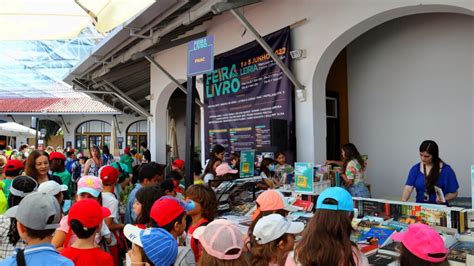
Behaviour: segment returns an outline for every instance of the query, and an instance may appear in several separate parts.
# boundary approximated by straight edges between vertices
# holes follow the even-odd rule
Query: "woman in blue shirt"
[[[433,140],[425,140],[419,147],[421,162],[414,165],[410,170],[405,186],[402,197],[402,201],[408,201],[413,190],[416,189],[416,202],[420,203],[445,204],[449,201],[457,197],[459,185],[455,174],[452,168],[447,164],[442,161],[439,157],[439,151],[438,146]],[[440,195],[435,192],[441,190],[446,202],[442,202]]]

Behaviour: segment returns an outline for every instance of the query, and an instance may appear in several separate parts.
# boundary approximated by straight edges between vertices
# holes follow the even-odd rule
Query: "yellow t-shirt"
[[[197,179],[199,180],[194,180],[194,184],[204,184],[204,181],[201,179]]]

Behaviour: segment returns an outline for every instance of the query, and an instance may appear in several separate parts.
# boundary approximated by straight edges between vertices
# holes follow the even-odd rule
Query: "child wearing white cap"
[[[295,234],[300,234],[304,229],[304,224],[300,222],[289,222],[286,218],[279,214],[270,214],[260,219],[255,226],[251,237],[254,244],[251,249],[252,257],[252,265],[289,265],[292,260],[287,261],[288,253],[293,250],[294,244]]]
[[[61,185],[54,181],[50,180],[40,184],[38,188],[38,192],[40,192],[48,194],[55,197],[58,201],[61,207],[62,205],[64,200],[64,196],[63,192],[68,190],[68,186],[63,184],[64,185]]]

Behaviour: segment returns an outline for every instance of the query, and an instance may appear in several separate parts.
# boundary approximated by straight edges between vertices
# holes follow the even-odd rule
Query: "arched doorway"
[[[138,150],[140,144],[144,142],[147,143],[148,134],[147,131],[147,120],[141,120],[134,122],[127,127],[126,134],[126,146],[130,147],[130,148]]]
[[[153,160],[163,164],[169,163],[171,154],[169,149],[170,133],[170,120],[169,109],[171,108],[175,118],[179,113],[185,113],[186,108],[185,101],[185,95],[174,83],[170,83],[161,90],[157,99],[152,108],[155,110],[151,121],[150,134],[153,138],[149,140],[149,145],[152,152],[151,153],[156,156]],[[199,153],[201,141],[200,139],[201,131],[202,111],[200,107],[196,106],[196,122],[195,144]],[[197,88],[196,98],[202,99],[202,84],[197,83]],[[182,127],[184,135],[185,120],[175,121],[176,127]],[[183,154],[179,154],[180,156],[184,156],[184,140],[183,138],[182,143],[177,145],[183,147]],[[182,78],[177,80],[181,82],[186,86],[186,82]],[[176,100],[171,101],[173,93],[176,95],[172,98],[177,97]],[[180,115],[183,119],[186,117]]]
[[[472,25],[472,12],[462,9],[445,6],[445,12],[438,6],[401,8],[384,13],[384,18],[377,23],[373,23],[381,18],[377,15],[361,24],[367,29],[361,32],[360,25],[356,25],[355,33],[349,29],[346,35],[332,43],[323,55],[316,70],[313,82],[316,93],[326,96],[315,101],[315,105],[324,104],[326,110],[324,127],[326,131],[325,152],[329,160],[338,158],[340,144],[347,142],[354,142],[362,154],[368,154],[369,164],[367,171],[368,182],[372,184],[373,193],[375,197],[399,198],[408,171],[412,164],[417,161],[417,148],[423,139],[435,139],[443,148],[443,158],[456,158],[452,165],[459,164],[458,169],[467,169],[474,153],[465,151],[460,145],[469,145],[465,141],[473,143],[472,134],[464,134],[466,128],[473,130],[469,124],[462,127],[454,121],[472,122],[472,118],[464,117],[466,113],[471,113],[469,108],[472,104],[472,84],[470,90],[466,89],[470,75],[463,75],[464,71],[452,71],[448,68],[472,69],[472,62],[467,59],[472,53]],[[433,105],[434,101],[443,103],[444,109],[441,116]],[[456,141],[452,132],[457,132],[457,136],[464,135],[462,143]],[[454,88],[445,89],[451,86],[437,85],[445,83],[456,84]],[[458,181],[467,183],[467,179],[463,175]],[[449,107],[448,102],[458,102]],[[334,133],[338,126],[340,135]],[[438,29],[436,33],[432,32],[431,28]],[[442,120],[444,126],[438,126]],[[404,14],[399,10],[406,10]],[[451,45],[457,49],[450,49]]]
[[[38,128],[41,133],[39,140],[39,144],[42,144],[46,146],[59,147],[63,148],[64,144],[64,133],[62,128],[60,122],[48,119],[40,119]],[[34,145],[35,141],[35,138],[30,138],[28,141],[29,144]]]
[[[104,145],[110,146],[111,132],[111,125],[105,121],[99,120],[90,120],[82,123],[78,125],[75,131],[75,148],[81,150],[88,149],[94,145],[100,148]]]
[[[315,136],[314,141],[315,145],[315,161],[325,161],[327,153],[327,142],[326,138],[327,134],[326,97],[326,84],[329,72],[338,55],[342,52],[347,45],[366,32],[375,27],[391,20],[402,17],[416,14],[435,13],[447,13],[473,15],[473,11],[461,7],[448,5],[412,5],[393,9],[370,16],[356,24],[348,25],[324,50],[315,67],[312,83],[313,113]]]
[[[168,155],[168,162],[178,158],[184,158],[185,154],[186,130],[186,94],[179,89],[175,89],[169,99],[167,107],[168,118],[167,137],[167,142],[169,154]],[[201,123],[201,111],[199,106],[195,104],[195,152],[198,157],[200,155]],[[196,91],[197,99],[200,99],[198,94]],[[186,83],[182,85],[186,87]]]

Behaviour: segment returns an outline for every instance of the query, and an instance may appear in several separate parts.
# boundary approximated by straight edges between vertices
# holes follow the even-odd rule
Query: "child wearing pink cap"
[[[404,232],[396,233],[392,235],[392,240],[400,242],[400,249],[399,266],[406,266],[415,265],[420,266],[446,266],[450,264],[447,261],[448,250],[445,246],[445,244],[439,233],[429,226],[421,223],[409,225],[408,230]]]
[[[196,229],[193,234],[193,238],[198,239],[203,247],[202,255],[198,261],[198,266],[217,265],[236,265],[249,266],[250,264],[248,260],[242,255],[244,244],[243,234],[235,226],[232,222],[221,219],[217,219],[210,223],[206,226],[202,226]]]
[[[97,177],[93,176],[83,176],[78,182],[78,186],[77,193],[75,198],[76,202],[86,199],[93,199],[97,201],[101,204],[102,199],[103,185],[101,179]],[[68,214],[61,219],[59,227],[56,230],[54,236],[52,240],[52,244],[60,251],[64,248],[72,245],[76,241],[77,237],[71,229],[68,223]],[[104,237],[108,245],[116,245],[116,240],[114,244],[111,237],[111,233],[104,221],[102,221],[101,229],[99,234],[96,234],[96,243],[98,244],[103,236]]]

